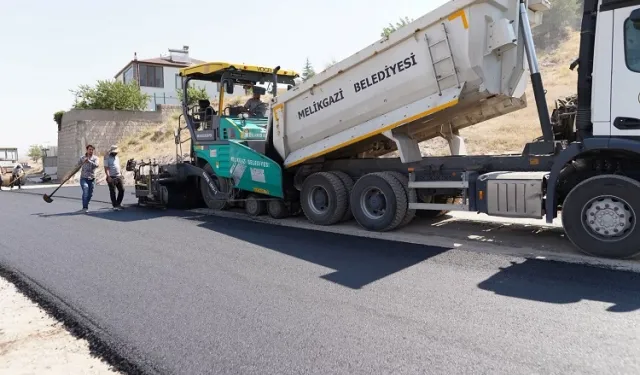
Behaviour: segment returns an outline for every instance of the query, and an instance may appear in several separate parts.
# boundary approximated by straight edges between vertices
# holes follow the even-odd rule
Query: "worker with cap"
[[[121,210],[122,208],[121,204],[124,197],[123,174],[122,176],[120,162],[118,155],[118,146],[112,145],[108,154],[104,156],[104,169],[109,189],[111,202],[114,210]],[[116,188],[118,190],[118,194],[116,198]]]

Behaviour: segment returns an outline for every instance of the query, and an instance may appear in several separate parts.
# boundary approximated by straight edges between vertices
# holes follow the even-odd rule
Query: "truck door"
[[[640,136],[640,6],[634,5],[613,10],[614,14],[613,48],[611,100],[611,136]]]

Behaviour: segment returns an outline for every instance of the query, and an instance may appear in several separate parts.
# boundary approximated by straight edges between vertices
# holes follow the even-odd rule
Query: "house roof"
[[[147,64],[172,67],[183,68],[196,64],[202,64],[206,62],[201,60],[191,58],[191,63],[187,63],[172,61],[168,60],[169,56],[166,57],[159,57],[147,59],[130,60],[127,64],[114,75],[114,79],[115,78],[128,68],[132,64],[135,62]]]

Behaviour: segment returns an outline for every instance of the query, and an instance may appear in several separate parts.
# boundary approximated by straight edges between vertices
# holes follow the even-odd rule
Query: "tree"
[[[554,0],[550,10],[543,12],[542,20],[542,24],[532,30],[535,44],[537,49],[550,51],[556,49],[561,42],[566,39],[569,31],[577,29],[580,25],[582,4],[576,0]]]
[[[310,62],[309,58],[307,58],[304,66],[303,69],[301,77],[303,81],[303,82],[314,76],[316,74],[311,63]]]
[[[56,112],[55,111],[53,118],[56,123],[57,123],[59,132],[61,130],[61,126],[62,120],[64,113],[65,112],[61,110]]]
[[[76,102],[73,107],[77,109],[97,109],[120,110],[143,110],[147,105],[151,95],[143,93],[135,82],[125,83],[118,81],[114,81],[98,80],[96,85],[92,87],[88,85],[80,85],[77,90],[70,90],[76,97]]]
[[[188,90],[188,101],[187,105],[191,105],[196,104],[200,100],[209,100],[209,95],[204,87],[195,87],[189,86],[187,90]],[[183,93],[182,89],[177,89],[176,92],[180,101],[183,102]]]
[[[43,155],[43,150],[42,152],[43,147],[40,145],[35,144],[30,146],[27,154],[33,162],[36,162],[41,159]]]
[[[561,42],[565,40],[569,32],[580,27],[581,13],[583,6],[581,0],[554,0],[550,10],[543,13],[542,24],[533,29],[534,42],[538,50],[543,50],[550,51],[556,49]],[[389,23],[388,27],[384,27],[381,33],[382,38],[386,38],[392,33],[414,21],[407,17],[403,17],[394,25]]]
[[[332,60],[326,64],[325,65],[325,70],[336,64],[338,62],[334,59],[330,59]]]
[[[400,19],[401,20],[394,25],[390,23],[389,23],[388,27],[384,27],[382,32],[381,33],[381,37],[385,38],[389,36],[392,33],[412,22],[413,22],[413,19],[409,19],[409,17],[400,18]]]

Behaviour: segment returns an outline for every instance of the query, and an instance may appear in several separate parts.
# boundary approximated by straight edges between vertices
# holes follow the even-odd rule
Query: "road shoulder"
[[[153,374],[158,372],[147,360],[136,355],[136,349],[122,345],[114,345],[116,341],[82,314],[29,278],[5,265],[0,264],[0,338],[0,373],[24,373],[31,366],[36,374],[58,374],[62,373],[79,374]],[[9,331],[8,326],[14,327]],[[50,340],[53,344],[46,344]]]
[[[76,338],[66,330],[63,324],[52,317],[18,290],[16,286],[0,276],[0,373],[13,374],[23,373],[46,374],[122,374],[91,354],[90,345],[86,340]]]

